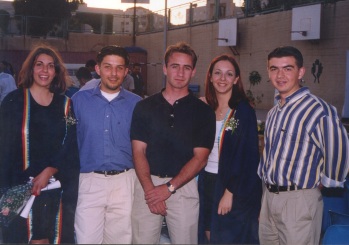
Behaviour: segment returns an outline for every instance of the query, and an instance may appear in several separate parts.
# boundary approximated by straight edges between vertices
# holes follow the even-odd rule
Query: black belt
[[[294,185],[290,186],[280,186],[268,184],[266,184],[266,186],[269,191],[269,192],[276,193],[290,191],[291,191],[302,189]]]
[[[123,170],[118,170],[102,171],[92,171],[95,173],[100,174],[104,174],[105,176],[112,175],[117,175],[128,171],[130,169],[128,168]]]
[[[172,175],[162,174],[151,174],[151,175],[161,178],[173,178],[173,176]]]

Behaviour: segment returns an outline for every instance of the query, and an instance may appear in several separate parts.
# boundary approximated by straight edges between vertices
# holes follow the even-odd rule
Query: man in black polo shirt
[[[135,168],[138,180],[135,185],[135,196],[132,214],[133,243],[140,244],[155,244],[159,242],[163,218],[165,215],[171,241],[175,244],[192,244],[197,243],[197,238],[199,203],[199,199],[195,177],[202,168],[206,165],[208,156],[213,146],[215,134],[215,116],[211,108],[193,95],[188,89],[189,81],[195,74],[195,68],[197,56],[190,46],[184,43],[178,43],[167,48],[165,55],[165,63],[162,70],[166,76],[166,87],[162,91],[139,102],[135,107],[131,127],[131,135]]]

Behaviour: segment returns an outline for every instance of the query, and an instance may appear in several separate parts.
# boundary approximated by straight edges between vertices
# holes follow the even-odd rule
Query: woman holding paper
[[[67,73],[60,55],[51,47],[44,45],[40,45],[32,50],[24,62],[19,75],[19,89],[8,94],[1,105],[0,112],[0,187],[11,187],[24,184],[32,177],[32,194],[36,196],[28,220],[18,216],[12,221],[8,227],[3,227],[3,238],[5,243],[44,243],[75,242],[71,234],[69,239],[63,236],[61,227],[70,229],[69,233],[73,234],[73,220],[76,201],[76,191],[79,169],[75,130],[76,121],[71,110],[71,100],[63,94],[66,88],[66,81]],[[62,188],[42,191],[48,184],[52,176],[61,182]],[[61,217],[62,213],[72,217],[67,219],[63,215],[63,221]],[[61,199],[62,189],[64,191]]]

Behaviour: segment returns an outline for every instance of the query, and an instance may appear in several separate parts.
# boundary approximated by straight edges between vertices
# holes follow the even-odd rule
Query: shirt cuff
[[[333,187],[340,187],[344,188],[345,178],[342,182],[333,180],[329,178],[323,174],[322,173],[321,180],[322,185],[328,188]]]

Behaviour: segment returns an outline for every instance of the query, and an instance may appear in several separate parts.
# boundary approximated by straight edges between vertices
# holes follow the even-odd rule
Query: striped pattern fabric
[[[23,112],[22,131],[23,156],[23,170],[27,169],[30,165],[30,158],[29,137],[30,115],[30,90],[25,88],[24,93],[24,108]],[[55,232],[54,241],[55,245],[60,243],[62,227],[62,202],[60,202],[59,211],[56,216]],[[27,221],[28,239],[30,242],[32,235],[32,221],[33,223],[32,211],[30,211]],[[65,97],[64,106],[64,115],[67,116],[70,108],[70,104],[71,100],[67,97]],[[67,127],[66,130],[67,132]]]
[[[314,188],[318,186],[320,182],[327,187],[342,187],[349,169],[349,147],[347,133],[340,121],[335,108],[319,98],[311,94],[308,88],[302,87],[297,91],[286,99],[286,103],[282,106],[278,104],[269,111],[266,122],[265,133],[265,146],[258,170],[259,176],[267,183],[275,185],[284,186],[296,185],[300,188]]]
[[[23,155],[23,170],[24,170],[28,168],[30,164],[29,161],[29,131],[30,111],[30,94],[29,89],[25,89],[24,92],[24,108],[23,112],[22,131],[22,135]]]

